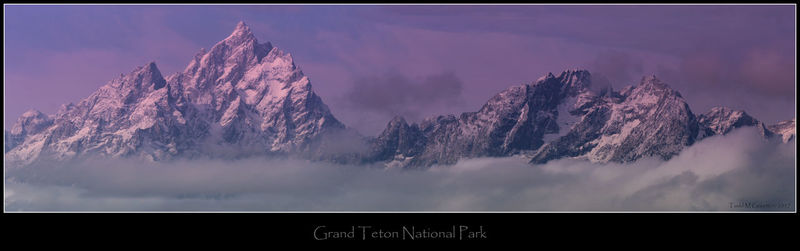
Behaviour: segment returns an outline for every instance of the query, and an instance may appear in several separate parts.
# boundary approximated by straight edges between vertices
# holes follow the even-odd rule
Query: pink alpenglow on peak
[[[38,159],[68,160],[83,156],[138,157],[150,160],[170,159],[179,156],[213,156],[230,157],[272,154],[297,154],[312,155],[322,151],[323,135],[346,129],[331,113],[329,109],[313,91],[309,80],[295,64],[290,54],[273,47],[269,42],[260,45],[248,26],[241,21],[229,36],[215,45],[209,51],[201,50],[191,61],[184,71],[164,78],[153,61],[115,79],[75,105],[66,105],[50,120],[41,113],[26,113],[12,132],[14,140],[6,142],[6,159],[16,165],[26,165]]]
[[[584,159],[596,163],[617,162],[624,163],[652,157],[668,160],[698,141],[712,136],[726,134],[739,127],[756,127],[766,139],[778,133],[786,143],[794,137],[794,120],[767,127],[744,112],[725,108],[714,108],[709,113],[696,115],[679,93],[654,75],[644,75],[639,83],[615,91],[610,88],[592,88],[592,75],[586,70],[575,68],[557,74],[549,73],[533,82],[510,87],[493,96],[478,111],[429,117],[418,123],[410,123],[401,117],[394,117],[378,137],[363,137],[337,120],[323,101],[312,89],[311,81],[296,64],[291,55],[266,42],[260,43],[247,25],[240,21],[231,34],[208,50],[202,49],[190,61],[184,71],[164,77],[153,61],[112,80],[78,103],[65,105],[51,117],[35,111],[24,113],[10,133],[6,132],[6,160],[13,166],[25,166],[39,159],[62,161],[98,156],[115,158],[132,157],[154,161],[193,157],[238,158],[253,156],[290,156],[341,163],[382,163],[389,167],[428,167],[434,165],[450,165],[467,158],[525,156],[535,165],[562,158]]]

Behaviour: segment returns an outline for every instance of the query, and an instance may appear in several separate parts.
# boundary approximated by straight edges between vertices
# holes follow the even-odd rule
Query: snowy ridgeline
[[[436,116],[411,124],[399,117],[393,119],[378,137],[363,137],[337,120],[320,98],[312,90],[310,81],[295,64],[292,57],[269,43],[259,43],[245,23],[239,23],[233,33],[207,51],[202,49],[183,71],[164,77],[153,62],[115,79],[78,103],[63,105],[59,111],[49,116],[36,111],[26,112],[5,136],[5,161],[16,166],[24,166],[41,159],[61,161],[99,156],[114,158],[127,157],[142,158],[155,161],[200,156],[235,158],[251,156],[292,155],[307,159],[347,163],[384,163],[388,167],[426,167],[436,164],[455,164],[459,159],[483,157],[524,156],[534,163],[544,163],[554,159],[571,158],[586,159],[592,162],[629,162],[652,156],[668,159],[699,140],[716,135],[726,134],[736,128],[754,126],[766,139],[778,135],[784,143],[793,140],[795,132],[795,119],[768,126],[743,112],[720,107],[696,116],[680,94],[653,76],[645,76],[639,84],[616,91],[609,89],[598,92],[591,89],[590,72],[577,69],[565,71],[558,75],[548,74],[531,83],[511,87],[493,97],[478,111],[458,115]]]

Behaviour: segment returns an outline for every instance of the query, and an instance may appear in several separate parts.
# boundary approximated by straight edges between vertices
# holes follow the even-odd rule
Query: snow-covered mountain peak
[[[698,115],[698,122],[703,127],[704,135],[723,135],[728,133],[734,129],[747,126],[755,126],[760,130],[763,136],[768,137],[774,134],[767,129],[766,125],[759,121],[742,110],[737,110],[727,107],[713,107],[710,111],[704,114]]]
[[[230,35],[213,46],[205,55],[216,57],[214,60],[219,61],[228,59],[232,56],[239,56],[234,58],[241,60],[243,57],[256,56],[259,60],[263,57],[272,49],[272,45],[268,42],[263,44],[259,44],[257,39],[249,27],[244,22],[240,22]]]
[[[39,117],[45,117],[45,115],[39,111],[35,109],[29,109],[21,115],[20,119],[25,119]]]
[[[118,79],[112,80],[111,84],[114,88],[123,89],[132,89],[140,91],[147,91],[158,90],[166,85],[166,81],[154,62],[150,62],[142,66],[136,68],[129,74],[120,76]]]
[[[312,90],[311,82],[295,64],[291,54],[266,43],[260,44],[248,26],[241,21],[231,34],[208,50],[201,49],[191,60],[185,70],[164,78],[154,62],[150,62],[116,78],[76,104],[63,105],[55,115],[47,116],[37,111],[26,112],[6,135],[5,145],[6,159],[18,165],[27,165],[41,156],[61,161],[81,156],[140,157],[151,160],[164,160],[176,157],[212,156],[237,158],[249,156],[296,155],[316,160],[367,162],[384,161],[390,166],[424,166],[455,163],[461,158],[529,155],[536,164],[567,157],[588,159],[593,162],[632,162],[644,157],[670,158],[701,138],[725,133],[742,126],[757,126],[763,129],[765,137],[777,131],[787,141],[794,137],[795,120],[781,122],[766,129],[764,125],[742,111],[718,107],[705,114],[696,116],[679,93],[653,75],[643,77],[638,85],[629,86],[618,92],[592,86],[590,73],[583,69],[570,69],[557,74],[549,73],[533,82],[510,87],[492,97],[477,111],[457,115],[431,116],[418,123],[410,123],[400,116],[394,117],[381,134],[364,142],[361,136],[353,133],[334,117],[325,103]],[[354,146],[343,152],[342,145]],[[371,149],[360,149],[369,144]]]
[[[654,75],[648,75],[643,77],[638,85],[624,88],[620,93],[630,102],[636,103],[647,104],[651,105],[664,102],[664,100],[674,100],[682,103],[686,102],[682,96],[678,91],[672,89],[670,86],[659,79]]]
[[[96,154],[111,157],[141,157],[151,160],[169,159],[176,156],[214,156],[233,157],[266,154],[304,154],[313,157],[318,157],[320,147],[333,144],[325,141],[346,128],[331,114],[329,109],[312,90],[310,81],[295,64],[290,54],[273,47],[270,43],[260,44],[248,26],[240,22],[231,34],[207,51],[202,49],[193,58],[183,72],[176,73],[164,78],[155,63],[150,62],[112,80],[78,103],[65,105],[50,119],[35,112],[22,118],[16,134],[10,133],[5,143],[7,159],[16,165],[26,165],[42,156],[59,160],[66,160],[88,154]]]
[[[244,88],[262,86],[257,92],[262,93],[268,89],[266,86],[270,79],[281,81],[291,80],[295,81],[302,78],[295,72],[296,68],[290,55],[274,48],[270,42],[260,44],[247,26],[241,22],[229,37],[219,42],[205,53],[201,52],[197,54],[185,69],[181,76],[177,76],[175,81],[182,82],[188,97],[191,101],[206,104],[215,103],[216,96],[221,92],[228,93],[236,87]],[[284,89],[280,86],[269,90]]]
[[[668,85],[658,78],[653,74],[649,74],[651,75],[645,75],[641,80],[638,86],[635,87],[635,88],[651,90],[665,90],[672,91],[672,90],[669,85]]]
[[[548,72],[546,75],[539,78],[531,84],[536,85],[539,83],[546,81],[546,80],[555,78],[555,75],[552,74],[552,72]]]
[[[780,122],[774,125],[769,126],[769,130],[777,134],[780,134],[783,142],[788,142],[796,137],[796,118]]]
[[[286,52],[276,47],[271,47],[271,49],[266,56],[264,60],[269,62],[273,65],[287,69],[294,70],[298,67],[294,64],[294,60],[291,53]]]
[[[236,43],[240,43],[244,41],[251,40],[255,40],[255,36],[252,32],[249,26],[242,21],[240,21],[236,27],[230,35],[223,41],[229,44]]]
[[[576,68],[576,69],[567,70],[561,73],[558,78],[564,83],[563,87],[565,91],[569,96],[573,96],[578,93],[586,91],[590,87],[591,83],[591,74],[586,70]]]
[[[568,75],[570,76],[577,75],[579,76],[586,75],[590,74],[588,70],[582,68],[576,67],[577,68],[573,68],[562,71],[563,72],[559,75],[562,76]]]
[[[268,54],[273,47],[271,43],[267,42],[263,44],[259,44],[257,39],[249,27],[243,22],[239,22],[233,32],[226,38],[219,42],[211,49],[212,51],[216,48],[219,50],[227,50],[230,52],[234,52],[238,50],[242,50],[253,53],[257,58],[259,60]],[[250,53],[244,53],[245,56],[250,56]],[[236,53],[230,53],[230,55],[240,55]]]
[[[531,85],[540,88],[544,88],[557,87],[561,89],[562,93],[568,93],[568,95],[573,96],[588,89],[591,83],[591,74],[586,70],[576,68],[564,71],[557,76],[550,72],[534,81]]]
[[[750,116],[746,114],[747,113],[742,110],[737,110],[727,107],[714,107],[710,109],[710,111],[705,115],[714,116],[723,116],[732,119],[737,119],[742,117],[746,117],[750,118]]]
[[[566,104],[574,103],[574,110],[566,109],[557,113],[556,121],[558,125],[565,115],[578,115],[570,127],[568,122],[562,127],[570,131],[559,134],[554,139],[537,150],[532,159],[532,163],[544,163],[550,160],[566,157],[585,158],[593,162],[631,162],[643,157],[656,156],[667,159],[676,154],[684,147],[693,143],[698,130],[695,117],[682,97],[653,75],[643,77],[639,85],[626,87],[619,93],[607,91],[606,95],[599,96],[591,91],[580,92],[574,100],[565,100]],[[578,71],[572,71],[576,80],[585,75]],[[586,71],[585,79],[590,79]],[[573,84],[572,87],[581,87]]]
[[[236,31],[243,30],[247,30],[247,31],[251,30],[249,28],[244,21],[239,21],[236,26],[235,32]]]
[[[640,82],[641,84],[652,83],[662,83],[656,76],[655,74],[649,74],[643,76]]]
[[[32,133],[36,133],[42,129],[42,127],[49,125],[51,123],[51,119],[46,115],[35,109],[31,109],[22,114],[22,116],[20,117],[12,128],[11,133],[17,135]]]

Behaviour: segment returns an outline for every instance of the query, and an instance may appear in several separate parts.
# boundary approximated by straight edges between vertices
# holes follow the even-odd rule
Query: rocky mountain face
[[[15,124],[12,129],[11,132],[5,131],[4,134],[5,152],[7,152],[21,143],[27,135],[31,135],[39,133],[54,123],[52,119],[40,112],[35,110],[29,110],[22,115]]]
[[[428,118],[418,124],[409,125],[402,117],[392,120],[382,134],[376,138],[373,144],[377,152],[374,159],[394,161],[403,165],[424,166],[435,164],[453,164],[461,158],[478,157],[492,157],[507,156],[537,149],[544,143],[544,136],[550,134],[558,134],[564,125],[560,125],[559,112],[566,112],[563,108],[566,99],[578,99],[582,102],[588,101],[589,97],[581,95],[588,92],[589,74],[585,71],[567,71],[557,76],[551,74],[531,84],[526,84],[512,87],[492,97],[479,111],[463,113],[458,116],[451,115]],[[571,115],[562,115],[563,118]]]
[[[291,56],[268,43],[260,44],[245,23],[239,23],[232,34],[207,51],[201,49],[184,71],[164,78],[154,63],[149,63],[113,80],[79,103],[64,105],[56,114],[49,117],[35,111],[25,113],[10,132],[5,133],[6,160],[13,163],[26,164],[40,157],[61,160],[71,159],[77,156],[141,157],[152,160],[170,159],[175,156],[210,156],[233,157],[261,154],[302,153],[313,157],[316,150],[309,147],[325,133],[342,131],[346,128],[330,112],[328,108],[312,90],[309,79],[295,65]]]
[[[780,122],[774,125],[768,126],[768,129],[775,134],[780,135],[783,142],[786,143],[796,138],[796,122],[794,118],[793,119]]]
[[[724,135],[736,128],[751,126],[759,128],[765,138],[780,136],[785,143],[795,138],[795,119],[768,126],[744,112],[719,106],[704,114],[694,115],[682,95],[654,76],[646,76],[636,85],[617,91],[607,88],[592,88],[590,72],[578,69],[568,70],[556,75],[551,73],[531,83],[511,87],[494,96],[476,112],[430,117],[418,123],[410,123],[401,117],[394,117],[378,137],[366,138],[339,122],[312,89],[310,81],[295,64],[291,55],[267,43],[259,43],[245,23],[239,23],[232,34],[208,50],[201,50],[183,71],[164,77],[154,63],[149,63],[111,81],[78,103],[63,105],[55,114],[48,116],[37,111],[29,111],[22,115],[11,130],[4,132],[5,162],[20,166],[42,159],[61,161],[85,157],[137,157],[155,161],[177,158],[208,157],[233,158],[270,155],[288,156],[344,163],[384,163],[389,167],[423,167],[453,164],[465,158],[524,155],[536,164],[562,158],[578,158],[596,162],[629,162],[648,157],[668,159],[699,140],[716,135]]]
[[[611,91],[602,96],[589,93],[585,95],[593,97],[591,104],[581,111],[573,106],[572,111],[581,117],[579,122],[565,135],[549,143],[533,155],[532,163],[543,163],[553,159],[565,157],[583,157],[593,162],[631,162],[643,157],[657,156],[665,160],[675,155],[686,146],[693,144],[698,134],[699,128],[697,120],[686,102],[677,91],[673,90],[654,76],[645,76],[637,86],[630,86],[618,92]]]
[[[561,158],[578,158],[600,163],[611,162],[631,162],[646,157],[654,157],[667,160],[676,155],[685,148],[706,137],[726,134],[736,128],[747,126],[760,127],[763,137],[772,137],[776,131],[786,128],[780,135],[793,134],[794,124],[786,122],[768,128],[761,122],[740,111],[718,107],[705,114],[695,115],[681,94],[653,76],[644,76],[638,85],[627,87],[619,91],[608,89],[593,92],[590,81],[590,72],[583,70],[568,70],[557,76],[550,74],[532,83],[509,88],[494,97],[477,112],[428,118],[418,124],[409,124],[402,118],[395,118],[373,142],[374,159],[387,161],[389,166],[427,166],[435,164],[452,164],[462,158],[506,156],[522,154],[530,157],[531,163],[538,164]]]
[[[765,124],[752,117],[744,111],[731,109],[726,107],[715,107],[705,114],[699,115],[699,122],[703,130],[704,136],[723,135],[728,133],[733,129],[745,126],[753,126],[758,128],[762,136],[769,137],[773,136],[775,134],[767,128]]]
[[[211,48],[208,52],[202,51],[196,56],[183,72],[169,77],[168,82],[182,87],[186,102],[192,104],[194,124],[207,128],[207,141],[226,148],[232,145],[236,146],[247,147],[256,152],[292,152],[308,150],[308,145],[314,138],[328,130],[338,130],[346,128],[331,114],[329,109],[312,90],[310,81],[294,63],[291,55],[274,47],[269,43],[259,44],[248,27],[241,22],[231,35]],[[247,149],[235,149],[235,153]]]

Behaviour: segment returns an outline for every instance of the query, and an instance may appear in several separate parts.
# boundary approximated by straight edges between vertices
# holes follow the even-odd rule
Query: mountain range
[[[209,49],[198,52],[183,71],[164,77],[153,61],[109,82],[78,103],[64,105],[52,116],[33,110],[24,113],[4,136],[5,161],[14,166],[24,166],[40,160],[63,161],[94,157],[125,158],[133,157],[156,161],[195,157],[238,158],[253,156],[292,156],[306,159],[344,163],[383,163],[388,167],[424,167],[455,164],[459,159],[481,157],[526,156],[534,165],[562,158],[579,158],[594,162],[631,162],[648,156],[668,160],[699,140],[728,133],[739,127],[756,127],[765,138],[780,138],[784,143],[795,139],[795,118],[773,125],[766,125],[742,111],[718,106],[703,114],[694,114],[681,94],[653,75],[643,77],[638,84],[616,91],[610,88],[593,88],[589,71],[572,68],[557,75],[551,73],[530,83],[511,87],[494,96],[476,112],[430,117],[418,123],[410,123],[401,117],[392,118],[384,131],[375,137],[365,137],[336,119],[328,107],[312,89],[311,82],[295,64],[292,56],[268,43],[259,43],[248,26],[240,22],[232,34]]]

